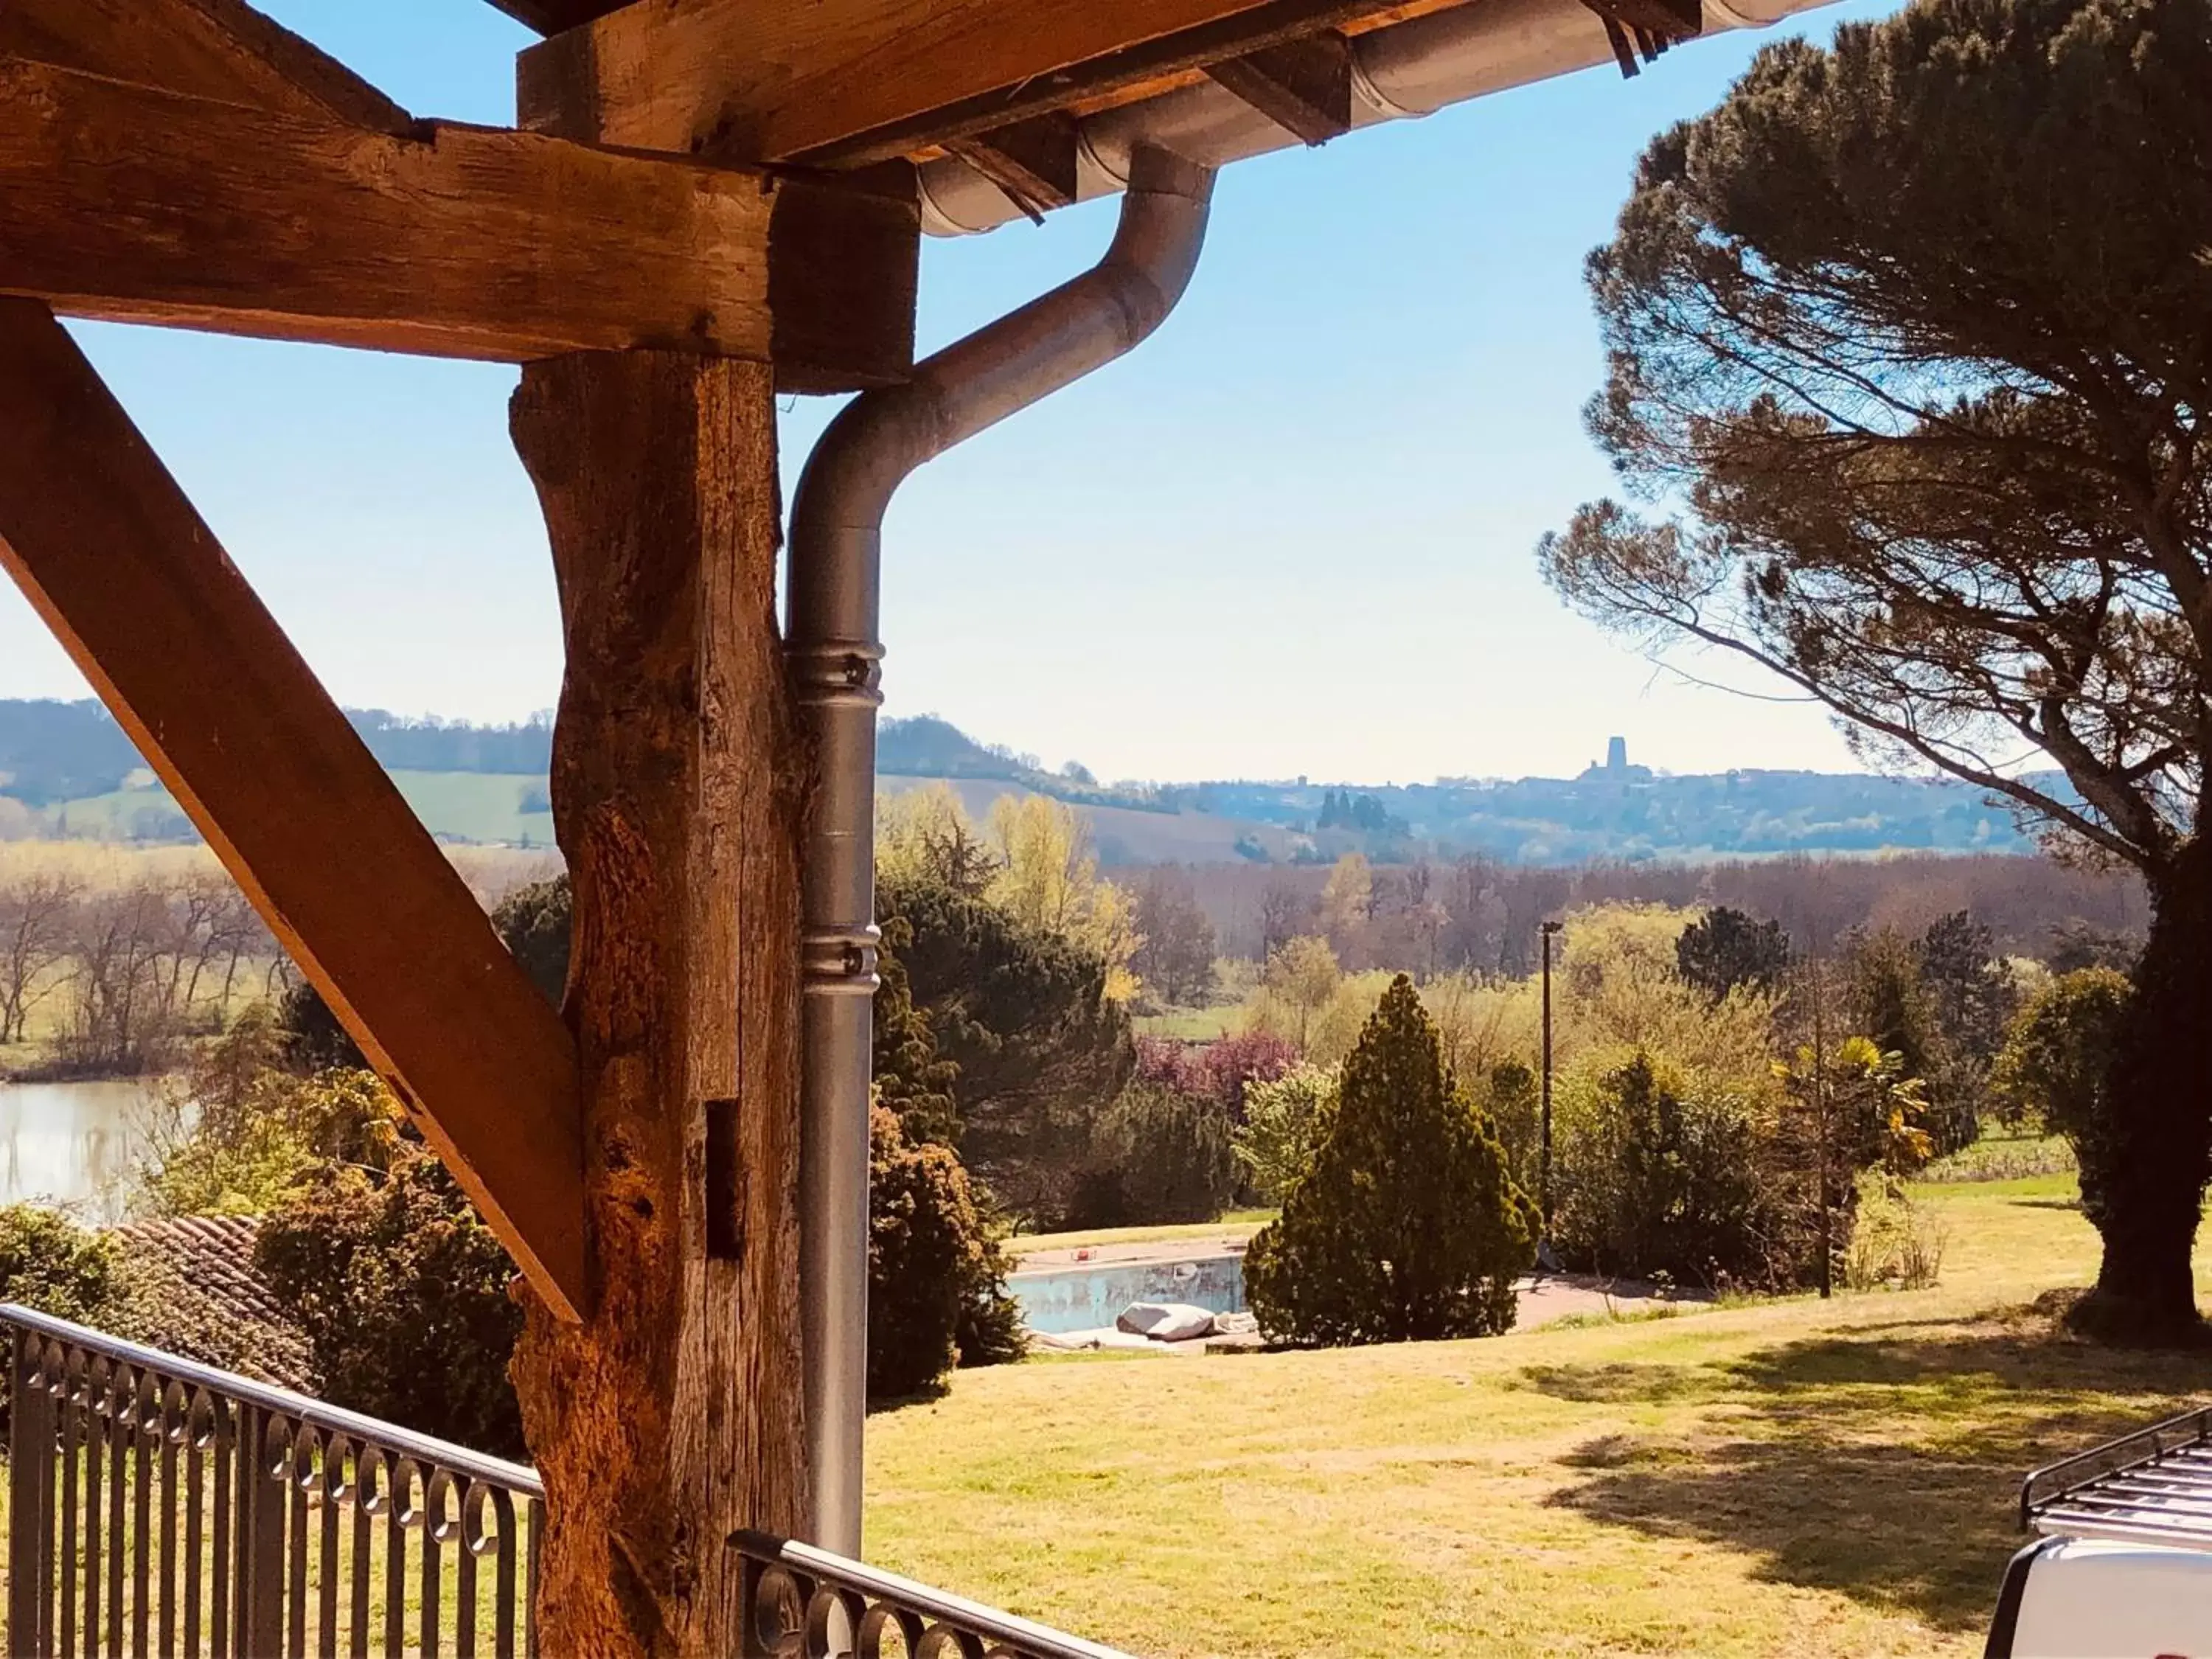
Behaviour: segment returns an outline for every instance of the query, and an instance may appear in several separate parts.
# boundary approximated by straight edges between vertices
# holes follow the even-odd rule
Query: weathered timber
[[[412,119],[407,112],[335,59],[239,0],[8,0],[0,8],[0,54],[75,69],[113,79],[391,132],[404,131]]]
[[[1207,66],[1208,76],[1310,145],[1317,145],[1350,132],[1352,123],[1352,64],[1350,41],[1339,32],[1328,31]]]
[[[1079,128],[1073,116],[1056,111],[949,142],[946,146],[1033,214],[1072,204],[1077,198]]]
[[[514,1369],[533,1457],[547,1485],[550,1521],[538,1603],[545,1651],[605,1658],[750,1652],[740,1634],[741,1565],[730,1535],[746,1525],[803,1536],[806,1523],[797,1268],[799,844],[805,773],[792,736],[774,601],[779,520],[772,384],[765,367],[642,353],[565,358],[529,366],[513,404],[514,433],[549,522],[568,653],[551,774],[555,822],[574,885],[574,948],[565,1011],[577,1041],[583,1080],[586,1201],[599,1294],[586,1323],[568,1328],[532,1309]]]
[[[404,1103],[548,1307],[573,1317],[586,1295],[582,1173],[574,1043],[506,951],[472,896],[67,334],[41,305],[0,299],[0,558],[290,953]]]
[[[823,166],[862,165],[894,158],[1181,70],[1200,67],[1392,9],[1387,0],[819,0],[797,6],[777,0],[657,0],[631,6],[526,50],[521,56],[519,100],[522,125],[574,138],[750,163],[798,161]]]
[[[780,392],[837,392],[903,381],[913,368],[921,240],[919,199],[912,166],[898,161],[876,167],[826,176],[787,173],[777,181],[769,235],[769,301],[772,351]]]
[[[759,178],[605,152],[529,134],[445,125],[407,137],[161,91],[17,59],[0,64],[0,291],[38,296],[70,314],[459,356],[526,360],[581,348],[664,347],[767,359],[770,351],[767,245],[773,198]]]
[[[776,361],[786,390],[832,392],[898,381],[910,369],[919,228],[913,197],[866,179],[786,179],[599,149],[531,133],[424,123],[397,135],[281,107],[258,107],[118,81],[56,65],[0,56],[0,292],[36,297],[65,314],[460,357],[524,362],[580,349],[658,349]]]

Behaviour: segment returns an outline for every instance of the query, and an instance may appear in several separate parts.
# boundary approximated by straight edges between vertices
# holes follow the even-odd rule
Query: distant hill
[[[1751,770],[1674,777],[1628,763],[1623,744],[1575,779],[1451,780],[1405,786],[1234,781],[1182,784],[1100,783],[1079,765],[1048,772],[1036,757],[979,742],[940,716],[885,720],[878,749],[884,788],[896,792],[939,780],[950,781],[979,817],[1000,793],[1042,793],[1085,811],[1104,863],[1322,864],[1355,849],[1382,863],[1480,854],[1509,863],[1543,865],[1882,852],[2026,853],[2033,848],[2007,809],[1954,782],[1853,774]],[[148,841],[188,837],[191,828],[111,717],[96,702],[0,702],[0,834],[66,834]],[[552,729],[544,719],[506,726],[404,719],[378,709],[347,716],[433,831],[450,839],[546,846],[553,833],[546,789]]]

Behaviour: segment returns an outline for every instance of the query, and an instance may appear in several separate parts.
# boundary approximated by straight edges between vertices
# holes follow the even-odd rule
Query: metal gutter
[[[830,423],[805,465],[792,509],[788,646],[796,714],[816,750],[819,785],[805,843],[803,884],[801,1279],[806,1415],[816,1542],[849,1556],[860,1551],[861,1446],[865,1421],[872,997],[878,983],[873,870],[875,716],[880,702],[879,583],[883,520],[896,490],[923,463],[1129,351],[1163,322],[1186,289],[1204,240],[1213,173],[1139,138],[1126,149],[1127,190],[1112,245],[1093,269],[926,360],[906,383],[863,392]]]
[[[1359,35],[1352,40],[1354,130],[1396,119],[1418,118],[1472,98],[1615,61],[1602,22],[1581,0],[1470,0],[1469,3]],[[1297,137],[1225,88],[1207,81],[1102,112],[1079,124],[1078,200],[1109,195],[1125,187],[1132,150],[1140,143],[1158,144],[1212,168],[1292,146]],[[975,234],[1024,216],[1023,210],[994,183],[957,157],[927,162],[919,171],[922,224],[933,235]],[[1768,26],[1829,0],[1704,0],[1705,33]]]

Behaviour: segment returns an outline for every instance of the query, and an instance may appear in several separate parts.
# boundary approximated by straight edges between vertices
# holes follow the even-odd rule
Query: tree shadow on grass
[[[1941,1629],[1965,1632],[1987,1624],[2004,1560],[2023,1540],[2016,1528],[2017,1483],[2028,1468],[2179,1409],[2211,1377],[2202,1357],[2108,1351],[2054,1335],[2047,1322],[2008,1315],[1966,1325],[1906,1323],[1778,1346],[1670,1382],[1660,1366],[1545,1367],[1528,1381],[1554,1397],[1603,1402],[1710,1403],[1716,1408],[1675,1437],[1609,1433],[1588,1441],[1565,1461],[1587,1477],[1552,1500],[1592,1518],[1656,1536],[1717,1542],[1758,1558],[1759,1577],[1912,1612]]]

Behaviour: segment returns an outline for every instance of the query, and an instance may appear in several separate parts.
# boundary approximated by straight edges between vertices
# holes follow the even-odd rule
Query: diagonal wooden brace
[[[43,304],[0,299],[0,564],[22,589],[200,830],[276,934],[387,1081],[549,1307],[574,1319],[587,1302],[576,1050],[567,1029],[504,948],[473,896],[83,356]]]

